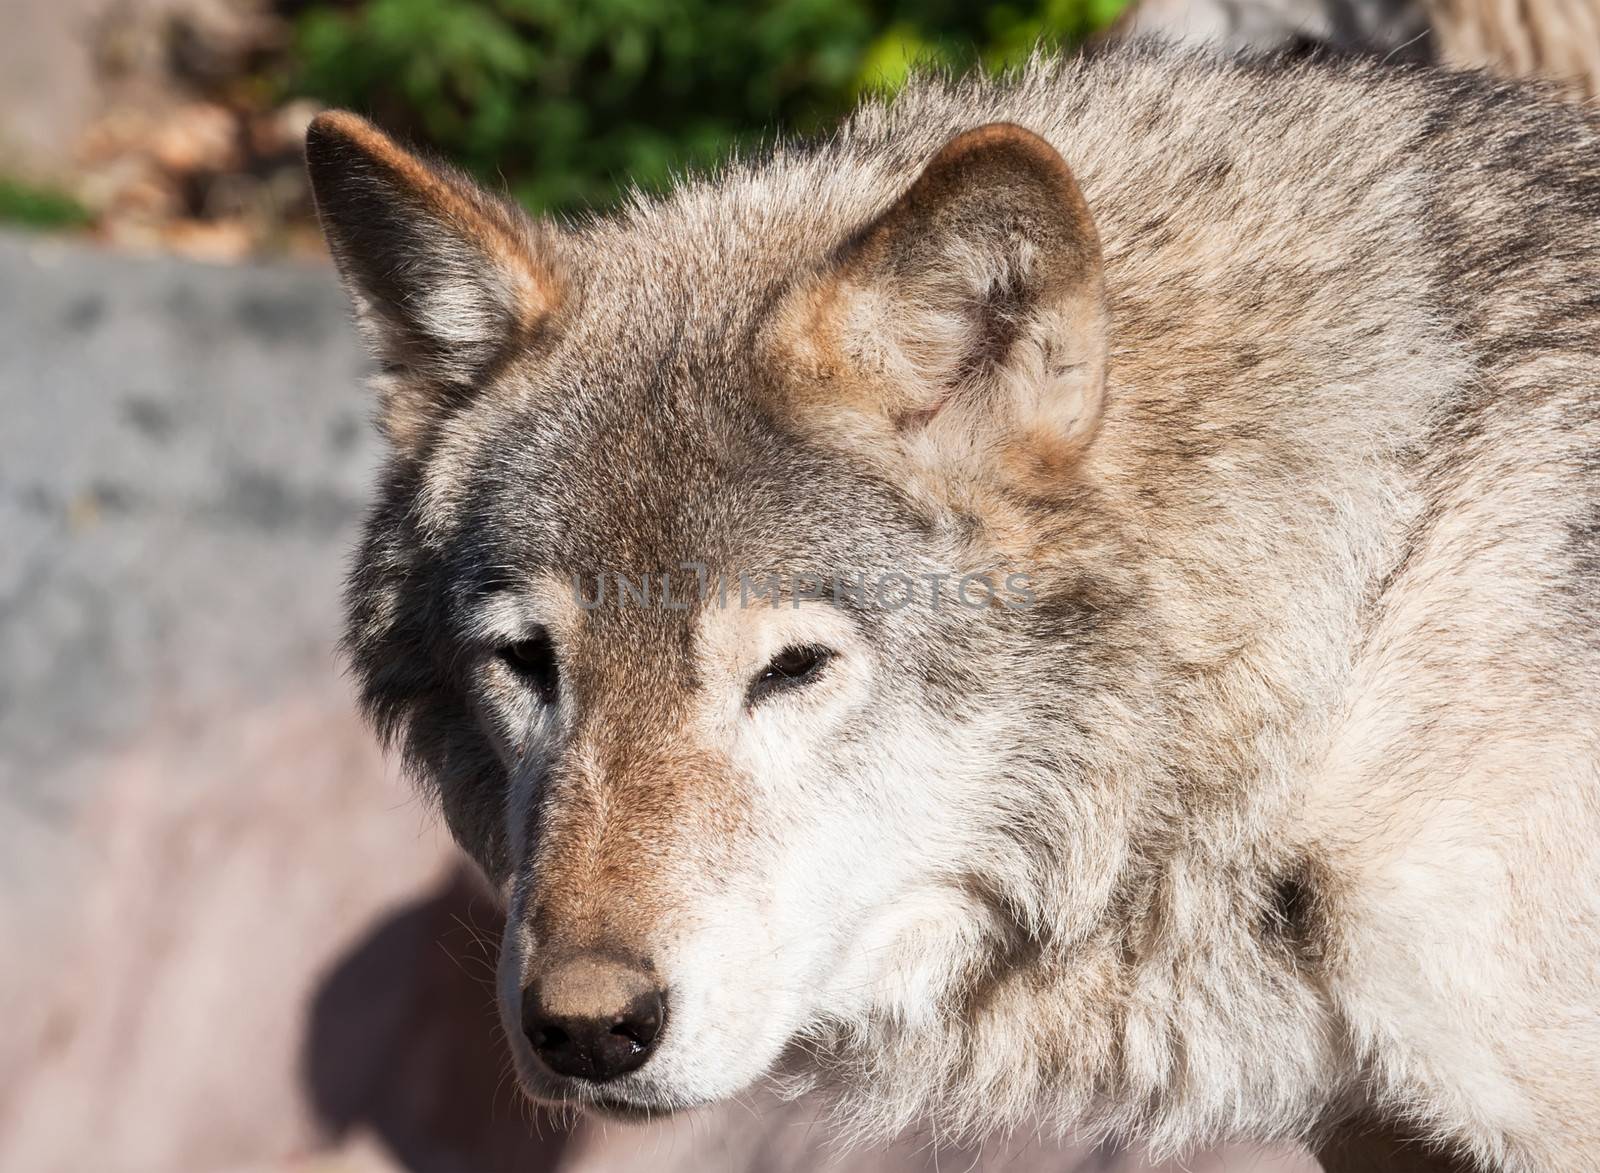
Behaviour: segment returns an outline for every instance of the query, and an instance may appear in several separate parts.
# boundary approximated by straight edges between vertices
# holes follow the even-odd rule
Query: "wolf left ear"
[[[1106,333],[1100,244],[1087,205],[1064,159],[1044,139],[1014,124],[994,123],[960,134],[943,147],[899,199],[848,242],[819,276],[796,291],[780,313],[780,334],[806,385],[789,388],[803,413],[822,412],[839,424],[841,412],[869,432],[893,434],[902,450],[909,448],[936,462],[991,457],[1036,483],[1062,468],[1093,435],[1104,400]]]
[[[527,342],[552,313],[561,295],[548,241],[526,215],[453,170],[416,157],[358,115],[333,110],[315,117],[307,131],[306,156],[315,202],[327,241],[373,348],[387,375],[382,421],[391,438],[402,445],[415,438],[439,412],[471,392],[502,357]]]

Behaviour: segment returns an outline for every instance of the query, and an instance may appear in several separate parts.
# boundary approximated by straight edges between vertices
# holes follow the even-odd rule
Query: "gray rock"
[[[0,238],[0,395],[6,404],[0,454],[0,637],[0,800],[49,821],[66,815],[77,796],[40,784],[64,758],[102,749],[146,727],[159,703],[170,717],[203,710],[223,692],[265,697],[310,666],[329,674],[342,557],[351,540],[375,451],[361,383],[364,364],[340,293],[326,268],[309,266],[226,268],[104,255],[79,246],[27,238]]]

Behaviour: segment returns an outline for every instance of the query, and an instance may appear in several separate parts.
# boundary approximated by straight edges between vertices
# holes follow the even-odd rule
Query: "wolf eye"
[[[827,649],[815,646],[793,646],[785,649],[773,658],[751,683],[748,690],[747,703],[753,705],[777,692],[802,687],[816,680],[834,653]]]
[[[553,703],[557,696],[559,676],[553,644],[548,634],[542,630],[531,636],[501,648],[498,655],[525,684],[536,692],[544,704]]]

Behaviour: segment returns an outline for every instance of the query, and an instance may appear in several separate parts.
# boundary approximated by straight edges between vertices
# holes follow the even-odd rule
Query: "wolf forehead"
[[[742,372],[721,368],[673,373],[658,366],[633,379],[622,369],[574,374],[554,355],[530,356],[530,374],[504,389],[486,394],[442,428],[439,441],[419,459],[418,476],[391,481],[391,495],[416,498],[433,546],[464,589],[485,590],[508,584],[507,575],[643,575],[678,571],[697,565],[709,571],[840,570],[853,565],[888,563],[926,543],[932,523],[880,471],[792,432],[739,391],[716,384],[742,382]]]

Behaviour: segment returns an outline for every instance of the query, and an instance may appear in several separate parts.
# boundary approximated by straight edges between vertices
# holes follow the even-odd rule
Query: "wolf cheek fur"
[[[1600,1149],[1599,646],[1593,584],[1600,260],[1600,136],[1588,114],[1476,78],[1356,65],[1291,67],[1132,52],[1035,66],[1007,82],[915,83],[889,108],[867,105],[830,141],[786,149],[578,226],[540,225],[349,115],[323,115],[308,142],[313,181],[330,244],[380,359],[390,460],[350,584],[347,645],[368,713],[440,797],[450,828],[507,895],[502,1007],[519,1072],[534,1095],[616,1111],[666,1109],[726,1096],[799,1058],[863,1128],[893,1129],[925,1115],[952,1133],[1034,1120],[1138,1136],[1166,1150],[1228,1136],[1305,1137],[1353,1112],[1388,1116],[1510,1170],[1583,1169]],[[1030,573],[1031,608],[580,608],[571,576],[671,570],[687,559],[713,568]],[[556,1075],[519,1007],[523,989],[580,964],[661,1001],[646,1062],[604,1081]],[[795,647],[830,653],[809,682],[752,704],[750,681]],[[502,651],[535,635],[550,642],[560,680],[547,703],[520,681]]]

